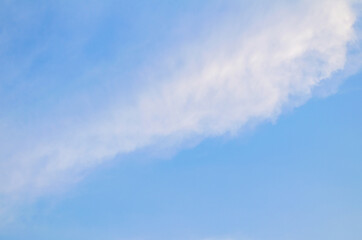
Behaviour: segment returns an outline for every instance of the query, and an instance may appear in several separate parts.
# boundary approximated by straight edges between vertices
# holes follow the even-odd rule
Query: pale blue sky
[[[362,204],[362,84],[360,40],[361,36],[360,2],[346,0],[314,1],[256,1],[252,4],[247,1],[95,1],[31,1],[0,1],[0,239],[42,239],[169,240],[318,240],[361,240]]]

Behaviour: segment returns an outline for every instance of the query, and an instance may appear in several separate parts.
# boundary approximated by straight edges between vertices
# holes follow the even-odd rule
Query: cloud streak
[[[61,188],[78,180],[85,172],[118,155],[128,153],[147,147],[167,144],[175,147],[191,139],[199,139],[237,132],[248,124],[276,119],[284,109],[299,106],[312,96],[312,91],[322,83],[328,81],[336,73],[344,69],[347,61],[350,46],[358,42],[354,25],[358,16],[353,7],[353,2],[343,0],[301,1],[293,3],[281,3],[247,27],[241,18],[236,14],[224,19],[196,39],[184,42],[146,70],[138,70],[148,83],[137,90],[129,102],[125,102],[118,98],[104,108],[80,123],[74,123],[64,129],[56,128],[51,132],[40,137],[32,136],[16,149],[1,149],[0,174],[0,193],[4,198],[21,195],[36,196]],[[6,127],[0,125],[3,133],[7,137]]]

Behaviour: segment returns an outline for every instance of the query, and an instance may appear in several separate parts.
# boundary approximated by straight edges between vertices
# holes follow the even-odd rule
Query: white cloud
[[[300,105],[310,97],[313,89],[345,67],[349,45],[357,40],[353,25],[357,19],[351,1],[340,0],[304,1],[296,3],[284,3],[270,11],[249,28],[235,15],[217,25],[197,40],[183,44],[178,51],[173,51],[160,63],[143,73],[151,84],[139,90],[133,101],[128,104],[117,102],[110,105],[102,112],[86,121],[69,127],[65,130],[55,129],[49,136],[45,134],[39,139],[35,135],[16,151],[2,151],[7,160],[0,162],[0,192],[4,197],[25,194],[34,196],[58,189],[78,180],[84,172],[119,154],[129,153],[138,149],[163,142],[183,143],[186,139],[203,138],[236,132],[249,123],[275,119],[284,109]],[[228,24],[226,29],[223,24]]]

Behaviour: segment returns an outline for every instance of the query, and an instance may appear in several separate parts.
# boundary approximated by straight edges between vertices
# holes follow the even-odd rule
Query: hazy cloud
[[[0,194],[4,197],[26,194],[33,196],[56,190],[78,180],[84,172],[119,154],[124,154],[149,146],[160,144],[180,145],[187,139],[201,139],[211,136],[217,136],[227,133],[235,133],[250,123],[276,119],[283,109],[295,107],[303,103],[311,97],[313,89],[329,79],[336,73],[346,68],[349,49],[359,42],[354,27],[357,17],[353,7],[354,2],[343,0],[330,0],[326,1],[301,1],[293,3],[279,3],[255,22],[248,24],[238,14],[232,14],[195,39],[182,42],[178,49],[172,49],[151,67],[138,70],[148,83],[139,88],[128,102],[116,100],[109,104],[101,111],[92,114],[87,118],[63,128],[54,128],[50,133],[40,133],[20,141],[25,143],[13,148],[1,149],[0,174]],[[0,121],[0,129],[4,137],[8,136],[17,125],[8,126]]]

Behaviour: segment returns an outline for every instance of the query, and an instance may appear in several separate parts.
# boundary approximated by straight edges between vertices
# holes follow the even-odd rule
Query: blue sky
[[[117,240],[150,239],[233,240],[361,239],[362,205],[362,129],[361,43],[360,2],[351,0],[315,1],[217,1],[93,1],[84,2],[0,1],[0,239],[98,239]]]

